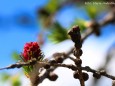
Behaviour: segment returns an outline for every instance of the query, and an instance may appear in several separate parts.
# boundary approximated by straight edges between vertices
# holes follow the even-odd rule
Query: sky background
[[[37,36],[40,30],[40,26],[38,24],[36,12],[36,9],[41,7],[45,5],[47,2],[47,0],[40,0],[42,1],[37,0],[31,1],[33,0],[0,0],[0,68],[3,67],[4,67],[10,64],[15,63],[11,58],[12,53],[13,51],[22,52],[24,44],[27,42],[33,41],[37,41]],[[98,68],[99,65],[96,64],[103,64],[103,60],[106,55],[108,49],[115,41],[115,25],[110,25],[110,24],[102,28],[102,36],[98,37],[91,35],[85,42],[83,46],[83,49],[84,53],[82,57],[83,61],[83,66],[88,65],[93,68]],[[57,17],[55,19],[61,23],[61,25],[67,28],[69,28],[70,23],[76,18],[83,18],[87,20],[89,20],[89,18],[87,16],[86,12],[83,11],[83,9],[75,9],[74,6],[66,6],[57,13]],[[76,86],[76,80],[73,79],[71,74],[72,74],[70,70],[69,71],[65,69],[60,69],[62,70],[57,70],[56,73],[60,75],[58,76],[64,75],[55,82],[51,82],[47,80],[43,81],[46,82],[40,85],[41,86],[50,86]],[[52,44],[51,42],[47,41],[47,42],[43,47],[42,49],[44,53],[47,57],[51,56],[54,52],[59,51],[61,52],[69,50],[73,45],[73,43],[69,40],[67,40],[59,44]],[[24,24],[20,23],[19,18],[23,15],[27,15],[31,22],[28,23],[30,24],[22,25]],[[13,70],[3,70],[5,71],[15,73],[15,71],[19,71],[19,69]],[[105,86],[110,86],[110,84],[111,80],[105,79],[105,81],[107,80],[109,81],[108,83],[108,85],[102,85]],[[87,82],[86,81],[86,86],[89,86],[89,82],[91,79]],[[65,63],[71,63],[70,61],[66,61]],[[21,80],[25,80],[24,76]],[[99,18],[102,16],[104,16],[104,14],[102,14]],[[29,83],[25,83],[24,86],[27,84]],[[2,72],[4,71],[0,71],[0,73]],[[4,86],[8,86],[10,85],[6,85]],[[72,81],[67,81],[70,80]],[[69,14],[69,18],[68,16]]]

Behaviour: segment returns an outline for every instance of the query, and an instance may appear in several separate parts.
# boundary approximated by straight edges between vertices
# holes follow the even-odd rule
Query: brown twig
[[[99,72],[100,75],[107,77],[113,80],[115,80],[115,77],[106,73],[105,71],[105,73],[101,73],[101,71],[97,71],[93,69],[88,66],[82,67],[77,67],[74,65],[70,64],[66,64],[58,63],[52,64],[48,62],[43,62],[45,61],[41,62],[38,61],[37,63],[40,64],[46,64],[56,67],[63,67],[68,68],[72,70],[79,70],[77,69],[85,70],[85,71],[94,73]],[[29,63],[25,62],[27,63],[23,62],[21,63],[16,64],[18,63],[14,64],[13,64],[9,66],[4,68],[5,69],[19,68],[23,66],[27,66],[34,65],[34,63],[28,62]],[[50,69],[46,70],[48,71],[52,71],[54,69],[52,68]],[[43,78],[42,76],[41,80],[42,82],[42,78]],[[34,60],[33,59],[33,61],[34,61]],[[47,74],[46,73],[46,75],[47,75]],[[45,78],[46,78],[46,77],[45,76]]]
[[[73,52],[74,56],[76,57],[76,61],[80,61],[76,63],[75,63],[77,67],[79,67],[80,68],[82,63],[81,59],[80,58],[81,54],[82,56],[82,50],[81,49],[82,45],[81,38],[80,30],[79,26],[73,26],[72,29],[69,30],[68,34],[70,35],[71,39],[75,44],[75,48]],[[82,70],[80,69],[76,70],[78,71],[79,75],[79,79],[81,86],[85,86],[83,77]],[[77,72],[76,71],[76,73],[77,73]]]

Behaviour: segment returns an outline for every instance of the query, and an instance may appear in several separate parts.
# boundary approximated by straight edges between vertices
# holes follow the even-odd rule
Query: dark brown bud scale
[[[78,50],[74,49],[73,52],[74,55],[77,56],[81,56],[83,52],[82,51],[81,49]]]
[[[79,79],[79,75],[78,71],[76,71],[73,73],[73,77],[76,79]]]
[[[82,74],[84,81],[87,81],[89,79],[89,75],[87,73],[83,72]]]
[[[68,31],[68,34],[71,35],[76,35],[74,34],[80,35],[80,31],[79,26],[73,26],[71,30]]]
[[[50,67],[49,63],[48,65],[47,63],[44,67],[45,69],[49,69]]]
[[[80,33],[80,29],[78,25],[72,27],[73,31],[78,32],[79,31]]]
[[[72,29],[67,33],[70,35],[71,39],[75,44],[76,49],[80,49],[82,47],[81,36],[79,26],[73,26]]]
[[[77,43],[75,43],[75,47],[76,49],[80,49],[82,46],[83,45],[79,42]]]
[[[58,75],[56,75],[56,74],[51,72],[47,78],[52,81],[56,81],[58,77]]]
[[[81,39],[79,35],[79,38],[75,37],[73,37],[74,42],[77,44],[81,44]]]
[[[80,59],[79,59],[74,63],[79,66],[80,65],[82,64],[82,60]]]
[[[75,48],[73,51],[74,56],[77,56],[77,52]]]
[[[57,63],[62,63],[63,62],[63,58],[61,57],[56,57],[55,59]]]
[[[50,60],[49,63],[53,64],[58,63],[54,60]]]
[[[97,78],[95,79],[100,79],[101,77],[102,76],[98,73],[93,73],[93,77]]]
[[[78,55],[81,56],[83,52],[80,48],[78,51]]]

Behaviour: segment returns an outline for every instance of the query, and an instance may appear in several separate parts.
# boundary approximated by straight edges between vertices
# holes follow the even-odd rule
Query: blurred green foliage
[[[32,71],[33,67],[31,66],[24,66],[23,68],[24,74],[28,77],[29,77],[28,73]]]
[[[14,51],[12,54],[12,58],[15,62],[16,61],[20,60],[20,56],[18,52]]]
[[[50,0],[46,6],[44,7],[51,13],[53,13],[57,11],[59,4],[58,5],[58,0]]]
[[[51,33],[48,37],[52,42],[57,43],[61,42],[67,39],[68,39],[67,30],[60,25],[60,24],[56,22],[53,26],[51,30]]]
[[[5,72],[4,72],[0,75],[1,77],[1,81],[3,82],[7,81],[10,77],[11,75]]]
[[[102,10],[103,10],[107,7],[105,5],[101,5],[92,4],[84,6],[85,9],[88,15],[91,19],[96,19],[96,17],[100,14],[98,13],[102,12]]]
[[[16,74],[18,75],[12,75],[6,72],[4,72],[0,74],[1,78],[0,76],[0,81],[4,83],[8,81],[11,83],[11,86],[21,86],[20,75]]]
[[[21,83],[19,79],[19,76],[16,76],[12,78],[12,86],[21,86]]]
[[[20,81],[16,80],[14,80],[12,84],[12,86],[21,86],[21,85]]]

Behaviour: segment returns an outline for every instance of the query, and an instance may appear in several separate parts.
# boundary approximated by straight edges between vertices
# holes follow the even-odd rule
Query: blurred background
[[[73,46],[72,42],[69,38],[67,34],[67,31],[74,25],[79,25],[81,30],[82,34],[87,28],[88,21],[90,21],[94,20],[98,22],[102,21],[102,20],[106,15],[106,14],[112,10],[115,4],[105,4],[103,4],[107,2],[110,3],[114,1],[106,0],[107,1],[101,0],[92,1],[88,0],[40,0],[42,1],[37,0],[31,1],[33,0],[0,0],[0,68],[4,67],[17,62],[19,59],[19,53],[20,55],[22,51],[23,53],[23,48],[25,43],[33,41],[37,41],[40,45],[43,52],[45,56],[45,58],[51,58],[52,54],[56,52],[66,52],[70,50]],[[101,27],[101,35],[99,36],[94,35],[94,34],[88,37],[85,41],[82,48],[83,50],[82,61],[83,59],[83,66],[89,66],[94,69],[104,69],[109,73],[113,75],[115,75],[115,71],[114,67],[115,63],[115,24],[114,22],[109,24],[108,24],[103,27]],[[29,85],[29,81],[23,73],[22,69],[10,69],[8,70],[4,70],[0,71],[0,86],[27,86]],[[73,74],[72,71],[64,68],[59,68],[54,71],[59,75],[58,81],[53,82],[46,79],[39,85],[42,86],[74,86],[79,85],[79,81],[73,78]],[[103,77],[99,80],[96,80],[92,77],[92,73],[89,73],[90,77],[90,79],[89,80],[85,82],[86,86],[111,86],[112,81],[110,79]],[[63,62],[69,64],[73,63],[71,61],[67,59],[67,60]]]

